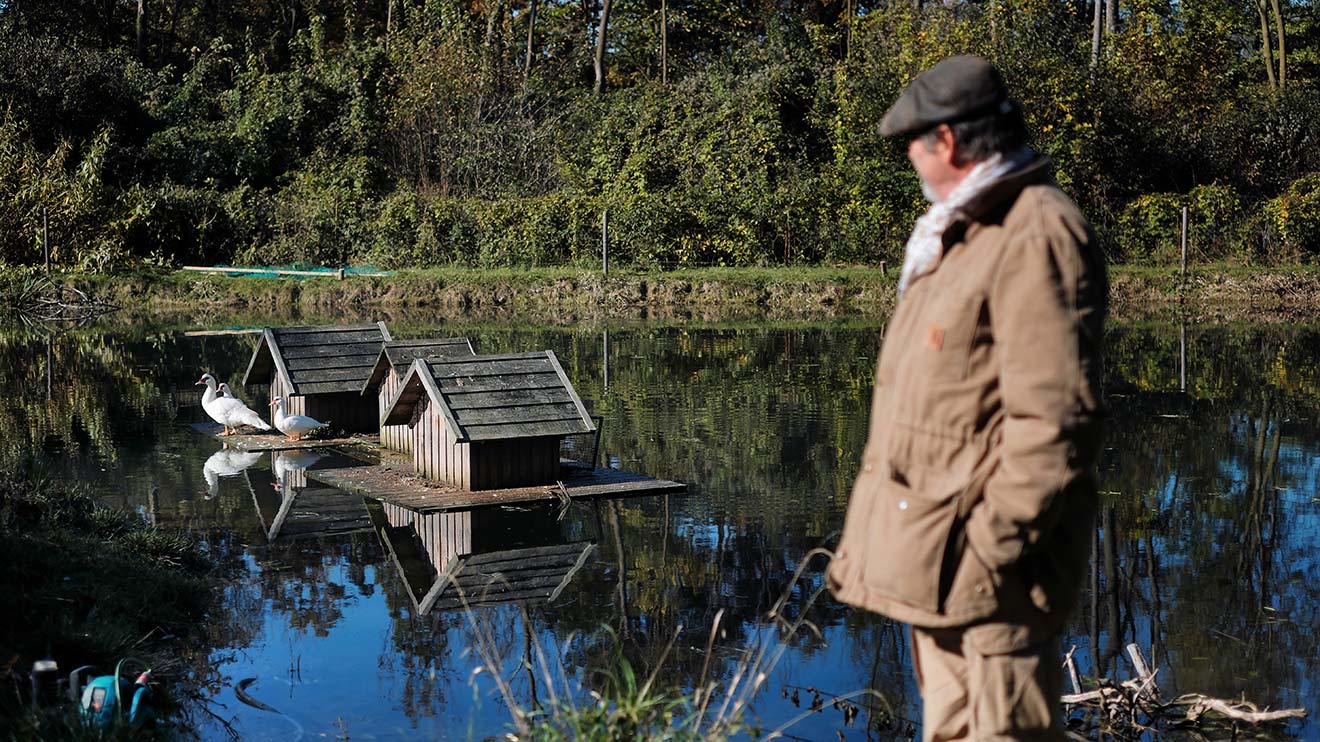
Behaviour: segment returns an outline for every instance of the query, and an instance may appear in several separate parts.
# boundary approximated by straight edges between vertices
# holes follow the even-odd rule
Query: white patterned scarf
[[[932,204],[927,212],[918,219],[906,245],[904,262],[898,286],[900,297],[911,282],[933,268],[943,249],[943,236],[961,209],[996,181],[1033,160],[1035,153],[1025,148],[1009,157],[996,154],[974,166],[957,186],[942,200],[935,197],[931,189],[923,182],[923,193]]]

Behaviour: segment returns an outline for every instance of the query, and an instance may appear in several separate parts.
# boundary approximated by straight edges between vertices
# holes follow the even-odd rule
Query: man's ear
[[[943,160],[954,167],[961,167],[965,164],[962,160],[953,131],[948,124],[941,124],[934,130],[935,138],[933,151]]]

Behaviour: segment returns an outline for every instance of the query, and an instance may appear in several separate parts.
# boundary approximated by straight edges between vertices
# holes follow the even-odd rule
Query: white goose
[[[286,415],[283,408],[284,399],[276,396],[271,402],[271,406],[275,408],[274,421],[275,427],[283,433],[292,441],[298,441],[305,435],[320,428],[326,427],[329,425],[304,415]]]
[[[259,415],[233,396],[223,396],[219,394],[215,378],[208,373],[202,376],[197,385],[206,385],[207,389],[203,396],[202,405],[207,414],[224,427],[223,436],[234,435],[241,424],[262,430],[270,430],[271,426],[264,422]]]

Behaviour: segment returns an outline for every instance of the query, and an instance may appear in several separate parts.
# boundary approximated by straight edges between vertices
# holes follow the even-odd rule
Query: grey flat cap
[[[880,125],[880,134],[885,137],[914,136],[941,124],[972,118],[996,111],[1008,114],[1014,107],[1001,76],[992,64],[980,56],[962,55],[947,58],[919,74],[906,88],[884,116]]]

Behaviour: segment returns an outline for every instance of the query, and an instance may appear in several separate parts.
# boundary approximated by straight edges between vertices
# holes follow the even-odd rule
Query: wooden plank
[[[377,353],[382,345],[378,342],[367,342],[342,345],[319,345],[295,347],[282,351],[283,357],[290,360],[297,358],[320,357],[334,357],[350,355],[367,355]]]
[[[300,388],[308,383],[339,382],[354,382],[351,391],[360,392],[362,383],[364,383],[371,372],[371,366],[367,363],[343,366],[304,370],[300,369],[290,369]]]
[[[467,607],[474,609],[494,605],[516,602],[544,602],[552,591],[544,589],[531,590],[506,593],[492,594],[485,598],[475,595],[465,595]],[[434,602],[431,607],[431,611],[442,611],[455,610],[463,607],[465,601],[456,595],[452,597],[445,597]]]
[[[558,436],[589,432],[580,418],[575,417],[570,420],[539,421],[520,423],[472,424],[463,426],[469,440],[478,441],[527,437]]]
[[[486,408],[455,410],[454,413],[459,426],[466,428],[473,425],[487,425],[517,423],[528,423],[548,421],[580,421],[576,407],[570,402],[559,404],[538,404],[497,408]]]
[[[472,393],[517,390],[540,390],[563,389],[563,383],[556,374],[549,372],[530,374],[520,374],[503,376],[439,378],[435,380],[437,388],[448,394],[452,392]]]
[[[281,348],[286,349],[318,345],[335,346],[373,342],[380,343],[385,343],[383,335],[376,326],[349,331],[282,333],[276,330],[276,336]]]
[[[365,366],[370,367],[376,358],[377,354],[354,354],[350,355],[337,355],[317,357],[308,357],[293,359],[286,359],[287,368],[292,372],[302,372],[307,370]]]
[[[436,362],[433,358],[429,363],[431,374],[434,378],[481,377],[552,372],[553,368],[547,358],[523,358],[495,361],[488,361],[485,357],[476,356],[474,360]]]
[[[561,582],[563,574],[571,565],[564,564],[555,574],[521,578],[515,582],[500,574],[484,575],[478,574],[468,575],[465,569],[457,579],[458,586],[468,595],[497,595],[529,590],[542,590],[547,594]]]
[[[383,338],[383,340],[387,342],[393,340],[393,338],[384,321],[377,321],[375,324],[378,328]]]
[[[560,387],[545,389],[521,389],[498,391],[478,391],[463,389],[445,390],[444,394],[451,408],[456,411],[474,409],[497,408],[543,404],[572,403],[572,398],[568,391]]]

